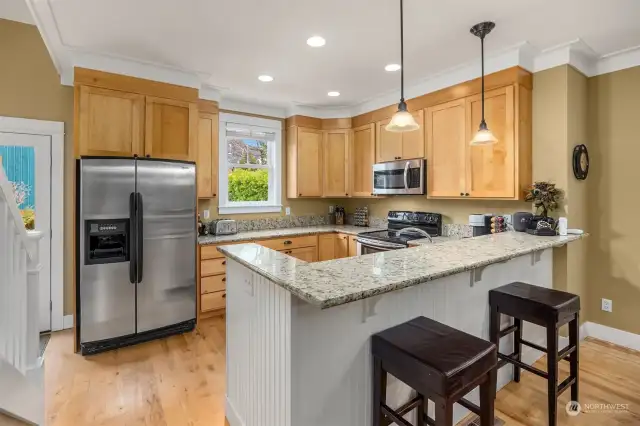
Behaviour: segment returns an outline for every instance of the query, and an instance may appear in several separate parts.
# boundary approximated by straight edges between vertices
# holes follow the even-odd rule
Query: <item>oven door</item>
[[[373,164],[373,193],[377,195],[403,195],[424,194],[425,164],[425,160],[420,159],[375,164]]]
[[[356,240],[357,244],[357,251],[358,255],[364,255],[374,253],[406,248],[406,246],[400,244],[388,243],[381,241],[363,238],[358,237]]]

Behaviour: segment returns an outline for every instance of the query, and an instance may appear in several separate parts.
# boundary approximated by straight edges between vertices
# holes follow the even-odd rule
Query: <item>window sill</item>
[[[278,205],[276,206],[245,206],[223,207],[219,207],[219,214],[223,215],[228,214],[265,213],[278,213],[282,211],[282,205]]]

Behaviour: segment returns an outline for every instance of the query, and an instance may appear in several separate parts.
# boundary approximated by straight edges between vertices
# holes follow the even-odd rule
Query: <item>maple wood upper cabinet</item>
[[[350,194],[350,172],[351,130],[325,130],[323,133],[323,156],[322,160],[323,166],[323,196],[328,197],[348,197]]]
[[[353,139],[352,158],[350,162],[352,174],[352,191],[351,195],[354,197],[371,197],[373,189],[372,167],[375,162],[375,124],[369,124],[353,129]]]
[[[531,92],[528,88],[515,84],[486,92],[485,97],[485,118],[489,128],[497,139],[495,144],[471,146],[470,142],[477,130],[481,119],[481,94],[438,105],[426,109],[427,149],[427,197],[434,198],[522,199],[523,191],[531,182],[532,155],[531,150]]]
[[[427,140],[427,196],[432,197],[463,197],[466,189],[466,146],[468,142],[466,138],[466,117],[465,113],[466,103],[465,99],[460,99],[425,109],[425,117]]]
[[[198,126],[197,141],[198,143],[197,152],[196,168],[197,174],[198,198],[213,198],[217,196],[218,184],[218,164],[219,114],[215,113],[200,111],[198,115]]]
[[[406,159],[424,158],[425,154],[424,111],[422,110],[411,113],[420,126],[419,130],[401,133],[387,131],[385,127],[390,122],[390,118],[376,123],[376,162],[385,162]]]
[[[289,198],[308,197],[321,197],[323,193],[323,165],[322,161],[323,151],[323,132],[320,130],[296,126],[292,126],[287,129],[287,195]]]
[[[198,110],[197,103],[147,96],[146,101],[145,144],[145,154],[156,158],[160,158],[190,161],[196,161],[198,124]]]
[[[143,155],[145,97],[138,94],[115,90],[86,86],[77,86],[76,91],[76,109],[75,113],[78,124],[78,135],[76,135],[76,156],[124,156]]]

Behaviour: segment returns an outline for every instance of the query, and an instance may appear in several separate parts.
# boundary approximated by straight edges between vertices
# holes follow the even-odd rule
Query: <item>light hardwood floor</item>
[[[46,371],[46,398],[48,426],[117,426],[224,426],[225,344],[224,320],[220,317],[215,317],[203,322],[196,332],[85,358],[72,353],[73,334],[69,331],[54,334],[45,353]],[[559,399],[559,426],[640,425],[640,353],[620,348],[590,339],[581,344],[581,404],[608,403],[629,404],[629,410],[610,413],[586,413],[570,419],[563,409],[569,398],[568,391]],[[499,392],[496,402],[496,415],[506,421],[507,426],[546,426],[546,381],[523,371],[521,384],[512,383]],[[564,362],[561,368],[561,377],[569,373]],[[544,357],[537,365],[544,369]]]

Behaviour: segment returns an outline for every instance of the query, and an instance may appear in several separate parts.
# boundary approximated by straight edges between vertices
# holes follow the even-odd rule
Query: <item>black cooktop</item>
[[[388,242],[405,245],[407,245],[408,241],[425,238],[427,238],[424,236],[416,233],[416,234],[405,233],[399,236],[397,234],[398,230],[386,230],[382,231],[377,231],[362,233],[358,235],[359,237]]]

